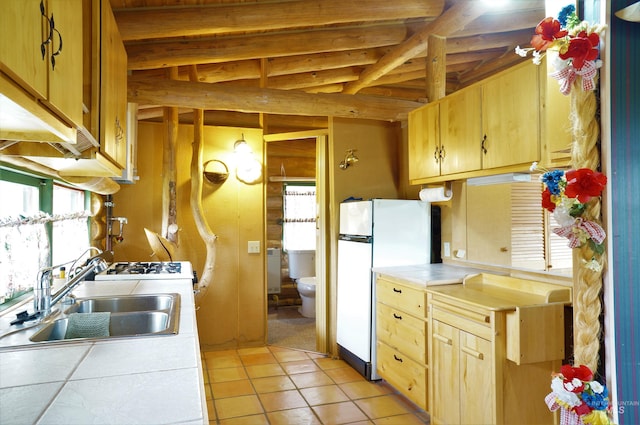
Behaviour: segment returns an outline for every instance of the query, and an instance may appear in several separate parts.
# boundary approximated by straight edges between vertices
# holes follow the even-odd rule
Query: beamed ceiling
[[[263,121],[271,132],[326,126],[326,116],[350,117],[391,121],[405,119],[407,112],[433,99],[446,95],[522,61],[514,52],[515,45],[528,46],[536,24],[544,17],[544,0],[246,0],[110,0],[128,54],[129,82],[129,100],[139,104],[139,120],[162,120],[164,106],[178,107],[181,122],[191,122],[192,109],[205,109],[205,123],[257,126]]]

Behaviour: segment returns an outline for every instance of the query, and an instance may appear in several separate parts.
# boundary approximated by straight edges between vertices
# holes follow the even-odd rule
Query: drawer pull
[[[397,361],[402,363],[403,361],[402,359],[398,357],[394,354],[394,359]]]
[[[402,290],[400,289],[398,289],[394,287],[393,290],[394,292],[398,293],[402,293]]]
[[[433,336],[433,338],[447,345],[452,345],[452,340],[441,335],[434,333]]]
[[[461,351],[476,358],[483,361],[484,357],[483,353],[476,351],[467,347],[461,347]]]
[[[397,313],[393,313],[393,317],[396,319],[402,320],[402,316],[400,315],[395,314]]]

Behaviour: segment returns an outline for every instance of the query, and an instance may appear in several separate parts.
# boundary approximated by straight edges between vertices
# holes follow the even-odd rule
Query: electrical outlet
[[[449,258],[451,255],[450,242],[444,242],[443,245],[443,255],[444,257]]]
[[[252,254],[256,254],[260,253],[260,241],[248,241],[248,253]]]

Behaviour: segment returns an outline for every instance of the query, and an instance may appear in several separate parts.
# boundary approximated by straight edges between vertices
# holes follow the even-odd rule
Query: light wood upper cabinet
[[[22,88],[48,107],[60,119],[73,129],[82,126],[82,71],[83,67],[82,42],[82,8],[79,2],[72,0],[4,0],[0,17],[0,69],[4,72]],[[41,114],[50,113],[44,109]]]
[[[532,162],[541,160],[541,137],[540,130],[541,114],[545,113],[544,104],[545,96],[541,96],[539,67],[528,60],[486,80],[462,89],[439,100],[435,103],[418,109],[409,114],[409,178],[411,184],[422,184],[513,171],[526,171]],[[434,152],[438,154],[435,163]]]
[[[482,84],[482,114],[484,131],[482,149],[482,168],[488,169],[533,162],[540,160],[539,127],[541,109],[538,74],[540,67],[528,61],[509,71],[489,80]]]
[[[477,170],[481,168],[480,146],[482,129],[481,112],[481,91],[479,86],[473,86],[441,99],[440,110],[441,171],[441,175],[447,175]]]
[[[100,139],[102,152],[119,166],[124,168],[126,164],[127,144],[126,122],[127,118],[127,55],[112,12],[109,2],[102,0],[102,23],[100,33],[101,37],[100,92]]]
[[[433,103],[410,112],[408,121],[409,125],[408,147],[409,155],[409,180],[411,181],[430,176],[436,176],[440,174],[440,136],[439,103]]]
[[[0,13],[0,70],[8,75],[26,89],[40,97],[46,97],[48,71],[47,66],[47,56],[41,53],[40,47],[48,35],[48,24],[45,18],[40,14],[40,0],[5,0],[2,5],[2,13]]]

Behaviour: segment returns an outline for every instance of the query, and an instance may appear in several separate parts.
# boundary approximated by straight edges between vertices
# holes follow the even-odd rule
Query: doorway
[[[326,172],[317,165],[323,163],[327,137],[323,131],[265,135],[265,161],[267,169],[265,187],[265,221],[267,254],[267,281],[272,280],[268,285],[267,304],[267,340],[269,344],[320,352],[326,352],[327,307],[326,298],[326,247],[327,239],[324,235],[326,218],[324,197],[327,190],[324,183]],[[289,275],[289,255],[283,243],[285,221],[284,212],[285,187],[295,182],[301,185],[315,185],[317,192],[315,197],[316,211],[314,219],[316,231],[315,267],[316,285],[316,318],[304,317],[301,312],[302,300],[296,287],[296,282]],[[280,255],[280,262],[271,257],[271,268],[269,268],[269,256]],[[274,271],[274,264],[280,263],[279,276]],[[280,287],[276,289],[273,283],[274,279],[280,283]]]

